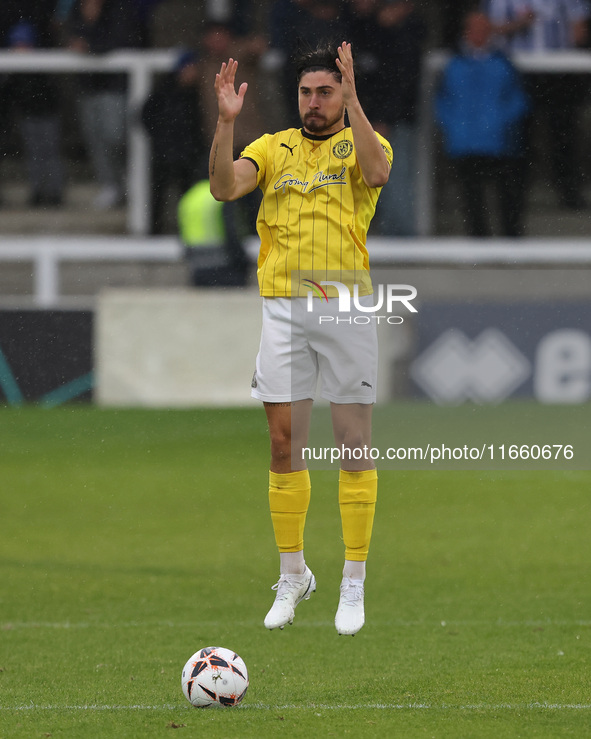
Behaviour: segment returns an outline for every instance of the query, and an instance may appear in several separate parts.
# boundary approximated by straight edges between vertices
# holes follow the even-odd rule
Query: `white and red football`
[[[249,685],[248,671],[244,662],[240,656],[231,650],[223,647],[206,647],[193,654],[184,666],[182,673],[182,690],[188,701],[195,707],[221,706],[226,707],[236,706],[243,700]]]

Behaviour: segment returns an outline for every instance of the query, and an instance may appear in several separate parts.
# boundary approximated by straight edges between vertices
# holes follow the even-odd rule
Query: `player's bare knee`
[[[346,432],[341,439],[336,440],[338,446],[344,449],[347,449],[352,451],[356,450],[363,449],[369,446],[369,442],[365,434],[358,430],[353,429]]]
[[[281,432],[276,432],[271,435],[271,456],[274,461],[284,461],[289,459],[291,455],[291,435]]]

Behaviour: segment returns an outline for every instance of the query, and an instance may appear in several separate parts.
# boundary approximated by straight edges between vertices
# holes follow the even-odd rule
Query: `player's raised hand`
[[[342,75],[342,88],[343,101],[346,107],[357,100],[357,96],[355,84],[354,68],[351,44],[347,42],[343,42],[338,48],[338,56],[336,63]]]
[[[222,63],[220,71],[216,76],[215,85],[215,89],[218,102],[219,118],[225,121],[233,121],[241,111],[248,85],[244,82],[240,86],[237,93],[235,89],[235,79],[238,66],[238,62],[230,58],[228,62]]]

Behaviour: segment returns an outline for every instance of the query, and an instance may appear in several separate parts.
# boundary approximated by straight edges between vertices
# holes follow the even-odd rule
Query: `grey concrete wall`
[[[96,403],[106,406],[183,407],[187,406],[242,405],[251,403],[250,386],[259,341],[261,317],[261,302],[257,290],[152,290],[148,291],[108,290],[99,295],[95,328]]]

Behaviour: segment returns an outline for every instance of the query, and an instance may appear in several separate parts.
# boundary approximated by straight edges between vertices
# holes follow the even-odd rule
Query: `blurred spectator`
[[[240,82],[247,82],[249,86],[249,95],[245,100],[241,116],[242,125],[235,135],[236,155],[249,143],[264,133],[266,129],[265,111],[262,102],[262,88],[259,77],[259,60],[267,48],[267,41],[261,36],[237,37],[230,23],[208,22],[202,38],[203,51],[199,67],[201,71],[200,87],[204,108],[204,123],[206,140],[210,143],[213,138],[217,124],[218,112],[217,100],[212,82],[219,71],[222,62],[226,61],[231,57],[239,61],[239,70]]]
[[[382,191],[376,212],[375,224],[383,235],[408,237],[416,235],[415,195],[417,132],[417,107],[420,82],[422,50],[427,27],[411,0],[395,0],[391,3],[380,0],[351,0],[351,38],[357,66],[359,66],[363,82],[358,86],[360,99],[372,124],[393,146],[394,158],[389,180]]]
[[[157,6],[165,0],[132,0],[137,9],[137,13],[140,26],[139,32],[141,41],[140,45],[145,48],[152,47],[152,32],[151,34],[153,15]]]
[[[205,17],[207,22],[218,23],[229,25],[234,33],[239,36],[251,35],[254,17],[253,0],[205,0]]]
[[[462,42],[463,32],[463,26],[466,15],[471,11],[477,9],[478,4],[478,0],[453,0],[453,2],[440,3],[441,23],[441,41],[443,46],[457,51]]]
[[[212,197],[208,178],[196,183],[181,199],[178,210],[179,229],[190,271],[192,285],[202,287],[237,287],[246,285],[248,273],[248,261],[242,243],[240,232],[240,202],[218,202]]]
[[[54,12],[54,16],[56,23],[61,24],[66,23],[69,19],[74,6],[77,0],[56,0]]]
[[[381,28],[378,21],[378,13],[384,4],[383,0],[349,0],[346,19],[348,29],[346,39],[351,42],[354,57],[357,93],[367,116],[375,127],[383,102],[378,96],[385,86],[383,80],[384,76],[389,78],[389,74],[384,75],[385,64],[385,57],[390,51],[386,48],[388,39],[384,39],[381,35]],[[385,131],[379,131],[385,136]]]
[[[231,24],[212,22],[207,23],[202,38],[202,52],[199,66],[201,71],[200,88],[200,96],[203,103],[203,119],[205,139],[209,147],[216,129],[218,116],[218,105],[213,83],[222,63],[231,57],[239,61],[238,74],[241,82],[248,82],[250,93],[246,96],[241,114],[241,126],[235,132],[234,138],[235,158],[250,143],[268,130],[271,113],[268,108],[269,94],[268,86],[261,83],[260,61],[268,46],[266,39],[258,35],[236,36]],[[258,189],[241,200],[247,212],[248,227],[254,234],[258,208],[261,195]]]
[[[271,5],[270,18],[270,39],[271,47],[281,51],[286,62],[293,58],[298,51],[301,44],[314,48],[320,43],[327,39],[339,42],[345,40],[349,29],[346,14],[346,6],[343,0],[274,0]]]
[[[349,26],[346,13],[346,6],[343,0],[274,0],[271,6],[269,21],[270,35],[270,45],[276,61],[276,65],[282,69],[283,76],[282,93],[289,118],[288,125],[299,126],[301,122],[297,102],[297,96],[291,92],[296,89],[296,75],[294,61],[301,51],[302,47],[312,49],[324,42],[332,42],[336,44],[349,39]]]
[[[127,115],[126,78],[124,74],[93,73],[79,75],[79,107],[84,140],[100,190],[95,201],[95,208],[108,209],[120,205],[124,198],[124,173]],[[140,47],[142,43],[141,30],[136,7],[130,0],[76,0],[68,21],[69,48],[81,53],[100,54],[120,49]]]
[[[484,13],[472,12],[466,18],[462,51],[453,57],[444,71],[436,99],[436,117],[443,131],[445,151],[454,164],[459,180],[468,235],[477,237],[492,236],[486,192],[488,182],[493,183],[499,200],[502,236],[514,237],[523,235],[524,187],[524,163],[519,129],[528,109],[528,102],[522,86],[521,78],[506,57],[491,46],[492,24]]]
[[[34,74],[18,73],[9,76],[4,90],[6,99],[12,106],[16,114],[19,131],[22,140],[30,189],[29,205],[34,206],[48,205],[53,206],[61,206],[63,199],[64,173],[61,152],[61,131],[59,114],[59,98],[52,79],[45,74]],[[22,21],[10,30],[8,38],[10,48],[16,53],[28,53],[36,47],[36,31],[30,23]]]
[[[146,101],[142,110],[142,120],[151,139],[152,147],[152,234],[165,233],[166,198],[175,187],[177,198],[187,191],[196,181],[207,155],[207,143],[203,135],[198,84],[199,76],[197,57],[192,51],[180,53],[173,72],[165,77]]]
[[[0,0],[0,48],[5,48],[9,46],[9,32],[18,22],[25,21],[31,23],[37,31],[37,46],[42,48],[54,46],[53,27],[51,21],[55,0]],[[10,147],[8,134],[10,127],[9,102],[4,96],[4,84],[0,79],[0,157],[5,156]]]
[[[493,23],[498,37],[506,50],[535,53],[584,47],[588,40],[588,26],[591,10],[587,0],[483,0],[483,8]],[[586,206],[582,191],[582,174],[579,164],[579,125],[581,108],[585,99],[586,79],[571,74],[551,73],[533,75],[529,78],[529,90],[534,103],[534,112],[542,112],[549,128],[549,144],[552,180],[562,206],[573,209],[580,209]]]
[[[134,6],[139,25],[138,34],[141,40],[140,45],[145,48],[149,48],[152,44],[151,37],[151,26],[155,10],[158,5],[166,0],[122,0],[122,4],[126,2]],[[46,0],[54,3],[54,12],[53,16],[54,22],[58,27],[62,27],[67,24],[78,0]]]
[[[36,38],[37,46],[41,48],[47,48],[55,45],[53,21],[53,16],[56,0],[0,0],[0,46],[9,46],[8,31],[21,21],[30,23],[36,30]]]

